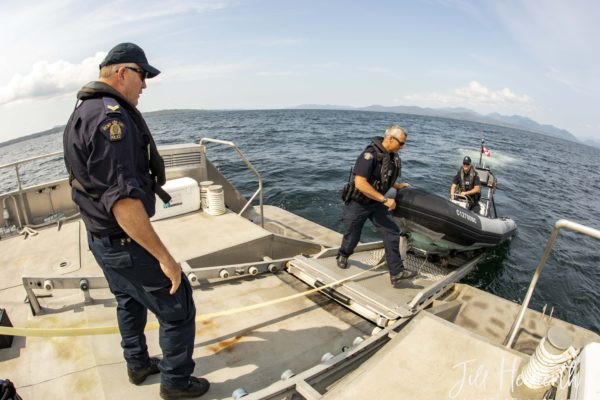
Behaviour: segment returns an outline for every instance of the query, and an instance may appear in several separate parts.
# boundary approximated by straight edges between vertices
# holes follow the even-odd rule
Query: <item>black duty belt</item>
[[[109,240],[113,241],[123,239],[129,239],[129,237],[125,232],[121,232],[108,235],[101,235],[91,232],[91,234],[94,239],[101,240],[108,237]]]

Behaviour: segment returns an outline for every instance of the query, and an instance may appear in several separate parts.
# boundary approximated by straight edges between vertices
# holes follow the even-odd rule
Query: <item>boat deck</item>
[[[194,284],[194,298],[199,315],[218,314],[197,323],[194,354],[195,374],[208,378],[212,386],[205,399],[231,398],[234,390],[244,388],[252,399],[281,398],[302,391],[305,398],[443,398],[460,382],[459,364],[476,357],[496,376],[502,370],[501,360],[520,363],[535,347],[551,323],[560,325],[572,334],[576,347],[600,338],[596,334],[529,310],[512,351],[500,346],[519,308],[513,303],[455,282],[475,267],[478,257],[448,269],[407,254],[406,267],[418,271],[420,275],[397,290],[390,286],[387,269],[382,264],[382,242],[359,245],[346,270],[338,269],[334,257],[338,249],[318,246],[315,241],[338,242],[335,232],[272,206],[267,212],[266,229],[229,211],[220,217],[196,212],[152,223],[176,259],[200,277]],[[90,289],[87,301],[81,289],[60,289],[60,278],[104,279],[87,245],[85,229],[78,219],[59,226],[42,229],[37,235],[19,236],[0,241],[0,261],[4,265],[0,301],[15,327],[40,328],[102,327],[115,325],[115,299],[103,285]],[[23,399],[64,399],[158,399],[159,375],[152,376],[140,387],[129,384],[118,334],[74,337],[15,337],[12,347],[0,350],[0,378],[12,379]],[[287,264],[287,271],[267,272],[263,264],[258,275],[219,279],[217,272],[225,268],[236,271],[258,263],[276,262]],[[42,310],[34,317],[20,277],[24,276],[40,282],[55,280],[53,290],[34,289]],[[334,292],[302,294],[316,286],[335,282],[363,272],[361,276],[335,288]],[[146,329],[150,354],[159,357],[158,330]],[[225,315],[231,311],[294,296],[291,300]],[[480,394],[475,387],[463,387],[456,398],[471,398]],[[503,389],[493,393],[488,398],[519,398]],[[290,369],[296,376],[284,381],[280,375]],[[441,307],[440,318],[423,314]],[[321,360],[327,352],[335,357],[331,362]],[[282,223],[270,224],[268,218],[282,218]],[[397,335],[389,326],[391,322],[400,330]],[[335,373],[330,363],[340,363]],[[388,335],[397,337],[388,343]],[[149,313],[149,323],[156,321]],[[278,238],[273,232],[287,235]]]
[[[321,399],[325,400],[362,399],[368,398],[381,399],[408,398],[437,399],[498,399],[527,398],[516,393],[514,382],[521,366],[528,360],[526,356],[488,341],[460,327],[426,312],[418,315],[398,334],[375,355],[355,371],[344,378]]]
[[[207,399],[229,398],[237,387],[244,387],[249,393],[279,380],[282,372],[288,369],[303,370],[320,363],[321,356],[328,352],[339,353],[344,346],[349,346],[356,337],[368,335],[374,326],[318,293],[270,306],[200,322],[197,326],[194,356],[196,363],[195,374],[207,377],[212,383]],[[14,237],[0,241],[0,260],[4,266],[0,302],[15,327],[48,328],[110,326],[115,324],[115,300],[107,288],[89,290],[93,302],[87,302],[79,289],[35,290],[42,309],[40,315],[33,316],[25,297],[21,276],[49,278],[72,277],[101,277],[102,273],[88,248],[83,224],[77,220],[42,230],[36,235]],[[0,350],[0,377],[12,379],[23,398],[61,399],[66,398],[91,399],[113,398],[146,399],[158,398],[159,376],[152,376],[139,388],[128,383],[118,334],[77,337],[15,337],[11,348]],[[153,223],[158,233],[177,260],[195,259],[209,253],[255,242],[273,234],[234,213],[217,216],[196,212]],[[306,285],[284,272],[220,281],[209,285],[196,285],[194,297],[199,315],[235,309],[292,295],[309,289]],[[157,330],[146,330],[150,355],[160,355]],[[153,315],[149,313],[149,321],[155,321]]]

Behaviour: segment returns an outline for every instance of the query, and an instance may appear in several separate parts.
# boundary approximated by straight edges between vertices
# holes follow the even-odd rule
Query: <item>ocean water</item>
[[[196,142],[205,137],[234,141],[263,177],[265,203],[281,207],[340,232],[342,206],[339,193],[357,156],[375,135],[381,136],[388,125],[397,123],[406,128],[409,134],[407,144],[400,152],[403,161],[402,180],[445,196],[464,155],[470,155],[474,162],[479,159],[480,138],[484,137],[491,156],[485,160],[497,177],[496,205],[499,215],[512,217],[519,226],[513,241],[487,253],[484,261],[464,282],[518,303],[525,295],[534,270],[542,255],[553,225],[559,219],[564,218],[600,229],[600,149],[526,131],[471,122],[403,114],[351,111],[308,110],[214,111],[183,110],[148,113],[146,118],[158,144]],[[538,283],[531,305],[534,309],[554,308],[554,315],[600,333],[600,297],[596,293],[600,285],[600,242],[576,233],[562,231]],[[256,179],[232,150],[223,146],[208,144],[208,153],[211,160],[248,197],[257,189]],[[62,150],[62,131],[0,148],[0,165],[14,160]],[[61,156],[24,166],[20,170],[25,185],[66,176]],[[2,191],[14,188],[15,176],[13,169],[0,170],[0,187]],[[380,240],[377,233],[368,222],[363,231],[362,241]]]

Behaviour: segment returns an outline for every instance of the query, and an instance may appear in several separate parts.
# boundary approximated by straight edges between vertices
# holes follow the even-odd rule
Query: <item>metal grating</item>
[[[374,266],[381,263],[385,261],[385,251],[382,247],[381,249],[377,249],[370,251],[361,252],[357,254],[351,258],[363,263],[367,265]]]
[[[451,271],[428,261],[426,258],[422,258],[409,253],[405,257],[404,262],[407,268],[411,270],[416,271],[422,276],[434,281],[439,280],[447,276]]]
[[[403,261],[407,269],[416,271],[424,278],[436,281],[445,277],[451,271],[428,261],[424,258],[408,253]],[[383,248],[376,250],[361,252],[354,255],[352,259],[363,263],[364,264],[372,266],[385,262],[385,252]]]

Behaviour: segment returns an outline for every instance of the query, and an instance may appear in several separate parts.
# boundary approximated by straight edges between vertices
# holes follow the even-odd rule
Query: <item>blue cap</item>
[[[143,50],[135,44],[131,43],[120,43],[110,50],[105,58],[99,66],[101,70],[105,66],[124,63],[135,63],[147,73],[147,78],[152,78],[160,74],[159,70],[149,64]]]

